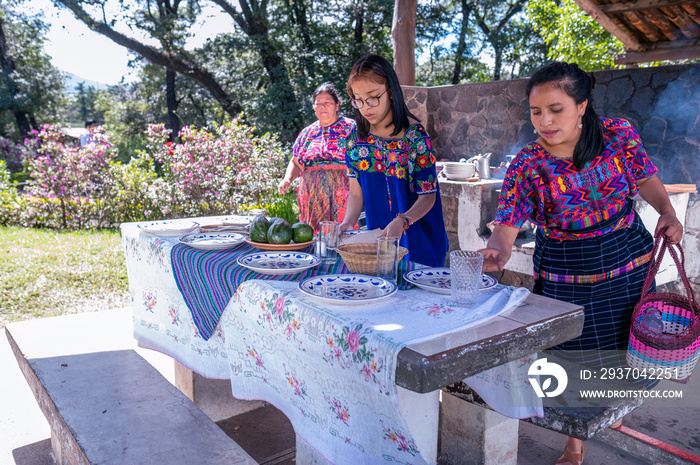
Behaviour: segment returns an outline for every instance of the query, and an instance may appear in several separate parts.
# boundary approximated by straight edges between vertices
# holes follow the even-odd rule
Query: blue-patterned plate
[[[209,250],[220,250],[233,247],[245,241],[245,236],[241,234],[221,232],[219,233],[213,232],[215,233],[205,233],[191,234],[180,238],[180,242],[194,248]]]
[[[299,284],[299,288],[303,293],[326,302],[337,304],[373,303],[389,297],[395,294],[398,288],[393,282],[380,278],[366,275],[354,274],[331,274],[307,278]]]
[[[321,262],[320,258],[312,254],[295,252],[266,252],[250,254],[238,259],[238,264],[254,271],[261,273],[275,275],[294,274],[319,265]]]
[[[432,292],[442,294],[451,294],[451,275],[450,268],[439,267],[433,268],[426,268],[409,271],[404,274],[404,279],[408,282],[419,287]],[[493,287],[498,283],[496,279],[487,275],[482,275],[479,291],[487,290]]]
[[[342,233],[344,235],[355,235],[363,233],[369,232],[368,230],[354,229],[352,230],[347,230]]]
[[[160,236],[181,236],[195,232],[199,227],[199,223],[188,220],[166,220],[164,221],[158,221],[147,223],[146,222],[137,224],[139,229],[150,234]]]

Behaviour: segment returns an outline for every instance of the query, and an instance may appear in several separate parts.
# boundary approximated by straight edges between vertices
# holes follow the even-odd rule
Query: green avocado
[[[263,215],[258,215],[252,220],[249,231],[249,236],[251,241],[255,242],[264,243],[268,243],[268,238],[267,233],[270,226],[269,220]]]
[[[291,226],[286,220],[280,219],[281,220],[271,223],[271,224],[267,232],[267,236],[269,243],[274,244],[288,244],[292,241],[293,235],[293,231]]]
[[[292,225],[293,237],[293,241],[296,243],[301,243],[311,241],[313,238],[313,228],[308,224],[303,222],[299,222]]]

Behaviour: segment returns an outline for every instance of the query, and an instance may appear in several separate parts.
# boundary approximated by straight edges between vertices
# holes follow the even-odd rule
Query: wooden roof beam
[[[689,0],[629,0],[611,4],[598,5],[598,8],[605,13],[618,13],[641,10],[675,6],[694,3],[696,2]]]
[[[574,0],[580,7],[609,32],[621,41],[627,50],[630,50],[640,52],[644,50],[638,41],[620,27],[595,4],[590,0]]]
[[[626,64],[632,64],[659,61],[693,59],[700,58],[700,40],[697,39],[693,40],[688,40],[659,43],[651,46],[646,50],[637,52],[629,52],[615,57],[614,62],[621,65]]]

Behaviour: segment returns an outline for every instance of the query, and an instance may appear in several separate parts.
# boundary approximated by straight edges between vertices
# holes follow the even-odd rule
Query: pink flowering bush
[[[212,131],[190,127],[183,128],[180,133],[181,143],[173,144],[169,143],[169,131],[162,124],[149,126],[147,133],[149,150],[162,169],[164,180],[168,187],[164,200],[169,206],[171,216],[190,216],[228,214],[238,211],[243,204],[260,204],[262,200],[273,195],[280,178],[284,175],[285,163],[281,144],[270,133],[260,137],[253,136],[253,128],[234,121],[223,124],[214,123]]]
[[[94,131],[91,143],[82,148],[65,139],[64,135],[51,126],[45,126],[12,152],[22,154],[23,162],[29,172],[29,180],[23,193],[19,193],[9,179],[5,165],[0,166],[0,224],[58,228],[112,227],[122,222],[182,217],[245,213],[251,205],[279,205],[280,211],[285,211],[285,199],[275,194],[277,183],[283,175],[286,166],[281,145],[273,135],[255,136],[252,128],[233,121],[226,124],[214,124],[211,131],[186,126],[180,133],[181,143],[169,143],[169,131],[162,125],[152,125],[147,129],[148,145],[146,152],[137,151],[127,164],[115,160],[116,151],[109,141],[109,135],[100,127]]]
[[[29,195],[45,201],[38,204],[34,210],[25,211],[28,222],[33,225],[68,228],[81,228],[87,226],[103,226],[110,222],[101,207],[103,199],[110,197],[109,184],[104,182],[105,174],[114,155],[106,135],[100,126],[93,131],[93,142],[82,147],[64,144],[64,135],[49,125],[45,125],[33,141],[38,144],[37,152],[27,160],[30,176],[30,181],[26,190]]]

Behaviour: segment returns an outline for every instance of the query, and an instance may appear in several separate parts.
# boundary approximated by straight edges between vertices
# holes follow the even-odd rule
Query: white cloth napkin
[[[381,235],[382,229],[378,228],[377,229],[365,231],[359,233],[349,234],[341,234],[339,245],[351,244],[360,243],[376,243],[376,239]]]

